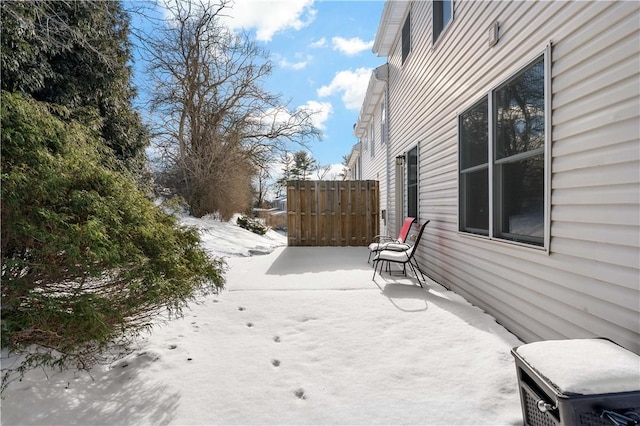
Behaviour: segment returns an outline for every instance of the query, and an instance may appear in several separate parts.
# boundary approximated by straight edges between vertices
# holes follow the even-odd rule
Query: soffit
[[[380,99],[384,92],[388,78],[388,68],[387,64],[383,64],[372,71],[364,101],[357,122],[354,127],[354,135],[359,138],[363,138],[368,128],[370,122],[373,117],[376,108],[380,103]]]
[[[381,19],[378,28],[374,42],[373,51],[376,55],[381,56],[388,57],[404,22],[405,17],[411,3],[410,1],[400,0],[387,0],[384,6]]]

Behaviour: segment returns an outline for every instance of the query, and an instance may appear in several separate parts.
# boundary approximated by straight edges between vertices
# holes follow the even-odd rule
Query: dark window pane
[[[417,187],[412,187],[414,188],[409,188],[408,193],[408,217],[417,217]]]
[[[522,161],[501,164],[498,169],[500,183],[502,187],[500,203],[501,211],[500,217],[502,218],[499,231],[502,237],[509,239],[542,245],[544,234],[544,155],[539,155]]]
[[[417,147],[410,150],[407,154],[407,162],[408,170],[407,180],[408,216],[413,217],[417,217],[418,211],[418,152]]]
[[[486,96],[482,101],[460,115],[459,122],[461,159],[461,169],[465,169],[474,166],[488,163],[488,99]]]
[[[411,50],[410,32],[411,34],[410,27],[410,11],[406,19],[402,29],[402,63],[404,63],[406,58]]]
[[[462,213],[462,217],[461,230],[483,234],[488,234],[489,224],[489,190],[488,168],[474,172],[461,174],[461,197],[464,207]]]
[[[451,0],[444,1],[440,0],[435,0],[432,2],[433,12],[433,42],[434,44],[448,23],[451,19]]]
[[[505,158],[517,154],[533,150],[544,146],[545,132],[544,73],[544,62],[542,58],[495,92],[496,130],[496,159]]]
[[[417,148],[412,148],[408,153],[408,157],[407,161],[408,165],[408,185],[412,185],[417,183]]]

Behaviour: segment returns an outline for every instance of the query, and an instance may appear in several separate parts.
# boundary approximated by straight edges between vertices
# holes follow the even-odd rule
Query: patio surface
[[[521,343],[492,318],[457,295],[430,281],[421,289],[414,279],[377,274],[374,282],[365,247],[280,247],[268,255],[228,258],[227,289],[194,305],[184,317],[157,328],[128,358],[92,370],[91,376],[66,372],[47,378],[37,370],[15,385],[2,403],[2,425],[46,424],[193,425],[230,424],[290,424],[339,425],[347,424],[486,425],[522,425],[515,367],[509,350]]]

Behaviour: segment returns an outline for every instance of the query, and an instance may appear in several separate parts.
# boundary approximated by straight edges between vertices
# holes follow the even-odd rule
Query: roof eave
[[[410,1],[400,0],[387,0],[384,6],[381,18],[376,34],[372,51],[378,56],[388,57],[399,33],[408,9],[411,3]]]

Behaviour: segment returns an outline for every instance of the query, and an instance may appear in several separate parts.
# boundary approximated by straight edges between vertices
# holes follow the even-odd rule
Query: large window
[[[452,18],[452,14],[453,0],[432,0],[433,14],[433,43],[435,43]]]
[[[544,57],[540,57],[525,69],[490,93],[459,116],[459,151],[460,159],[459,193],[460,203],[459,222],[461,231],[536,245],[544,245],[545,213],[545,68]]]
[[[488,132],[488,98],[484,97],[481,101],[459,116],[460,171],[460,202],[462,206],[460,220],[460,228],[465,231],[479,234],[488,235],[489,231],[489,193]]]
[[[402,46],[402,56],[401,61],[403,65],[408,55],[411,50],[411,22],[410,15],[411,17],[410,11],[406,18],[402,28],[401,40]]]
[[[418,218],[418,147],[415,147],[407,152],[407,209],[408,207],[407,216]]]

